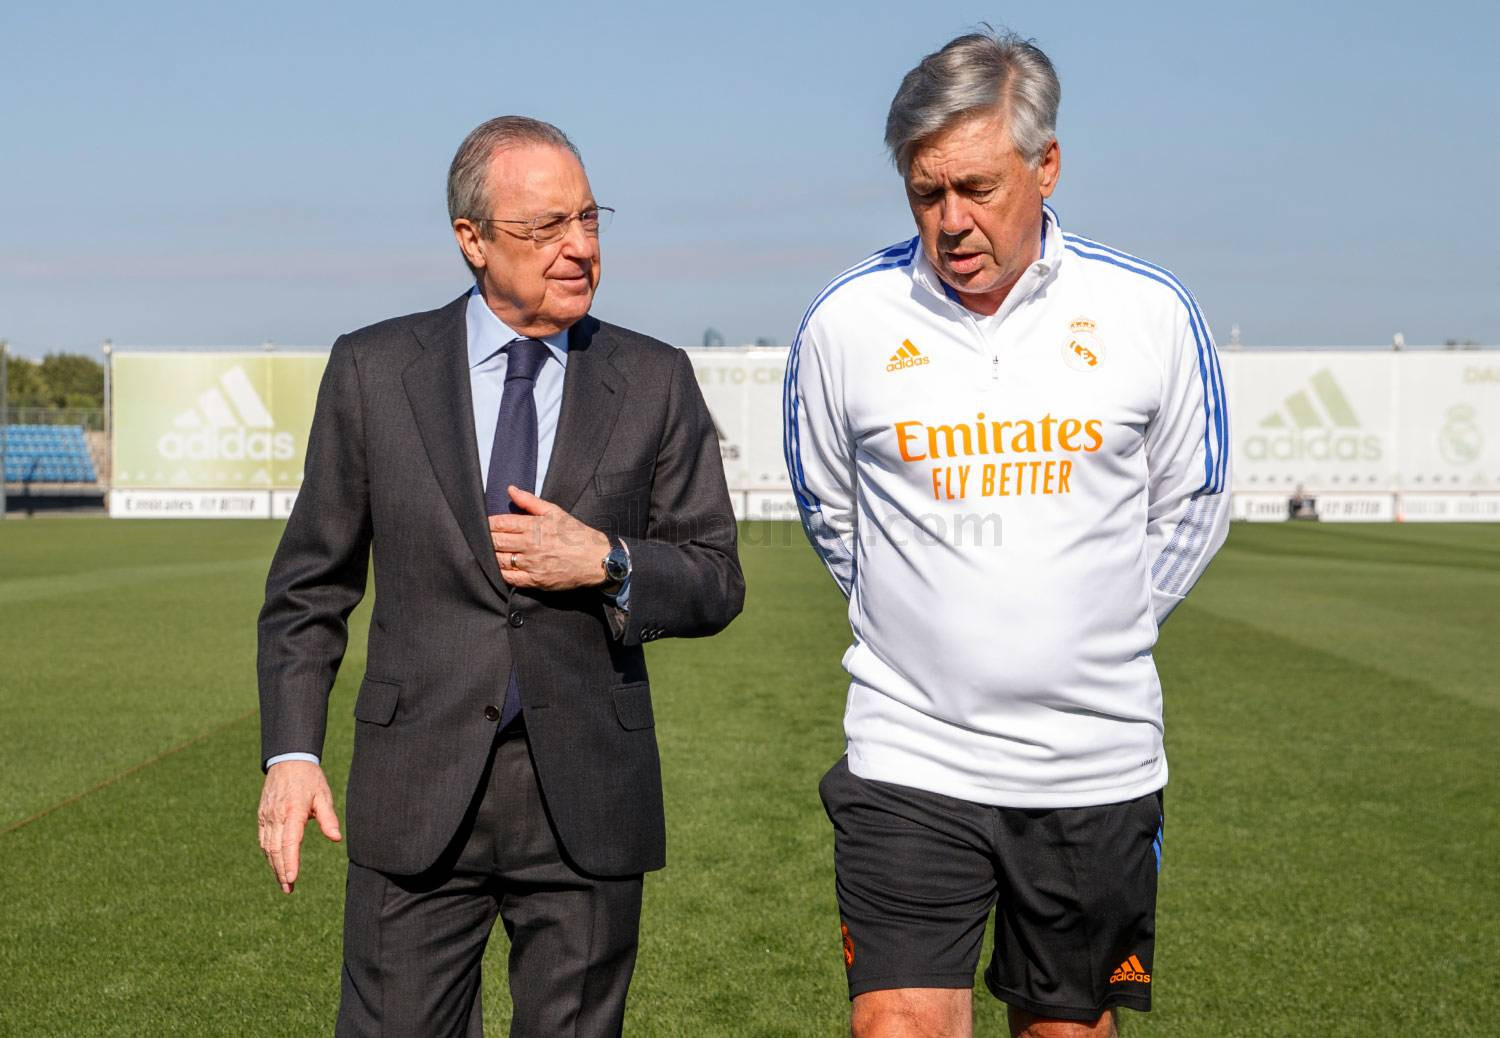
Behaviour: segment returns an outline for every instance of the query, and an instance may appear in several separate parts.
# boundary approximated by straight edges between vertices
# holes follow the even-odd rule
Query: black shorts
[[[1049,1018],[1092,1021],[1111,1006],[1149,1011],[1157,876],[1160,865],[1163,817],[1161,791],[1122,803],[1082,808],[1028,809],[983,805],[909,787],[855,777],[843,758],[823,778],[819,791],[835,831],[835,870],[850,998],[868,991],[910,987],[971,988],[989,911],[996,907],[995,949],[984,978],[991,993],[1006,1003]]]

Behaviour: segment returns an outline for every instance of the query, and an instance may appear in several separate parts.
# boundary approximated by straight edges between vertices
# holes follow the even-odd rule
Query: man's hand
[[[526,513],[489,516],[491,539],[502,575],[511,586],[554,591],[602,585],[606,580],[602,561],[612,546],[605,534],[586,525],[556,505],[511,485],[508,489],[511,500]]]
[[[333,842],[340,842],[342,838],[329,787],[321,767],[308,761],[290,760],[272,765],[266,775],[258,813],[260,845],[284,893],[290,894],[298,877],[300,862],[300,848],[307,820],[315,817],[324,835]]]

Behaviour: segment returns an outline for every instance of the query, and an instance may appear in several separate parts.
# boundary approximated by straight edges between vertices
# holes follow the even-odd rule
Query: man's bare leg
[[[972,1034],[972,993],[969,989],[945,988],[903,988],[868,992],[855,997],[852,1004],[851,1031],[853,1038],[969,1038]]]
[[[1106,1010],[1095,1023],[1061,1020],[1046,1018],[1016,1007],[1009,1007],[1009,1020],[1011,1038],[1117,1038],[1116,1015],[1114,1009]]]

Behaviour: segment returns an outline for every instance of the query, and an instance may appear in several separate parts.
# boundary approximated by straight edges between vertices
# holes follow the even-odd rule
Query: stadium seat
[[[15,483],[94,483],[98,481],[84,429],[80,426],[9,425],[5,427],[4,480]]]

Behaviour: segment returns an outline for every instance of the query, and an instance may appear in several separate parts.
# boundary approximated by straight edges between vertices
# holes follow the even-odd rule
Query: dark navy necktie
[[[507,487],[513,485],[534,493],[538,461],[538,423],[534,392],[537,377],[549,351],[544,343],[534,339],[518,339],[505,348],[508,356],[503,392],[493,440],[485,489],[486,515],[497,515],[519,511],[508,498]]]
[[[497,515],[521,511],[510,500],[506,487],[513,485],[529,492],[535,492],[538,461],[538,421],[534,395],[536,380],[549,349],[540,341],[528,338],[515,340],[505,349],[508,355],[504,387],[492,447],[485,490],[486,515]],[[498,727],[505,728],[521,711],[521,697],[514,663],[509,676]]]

